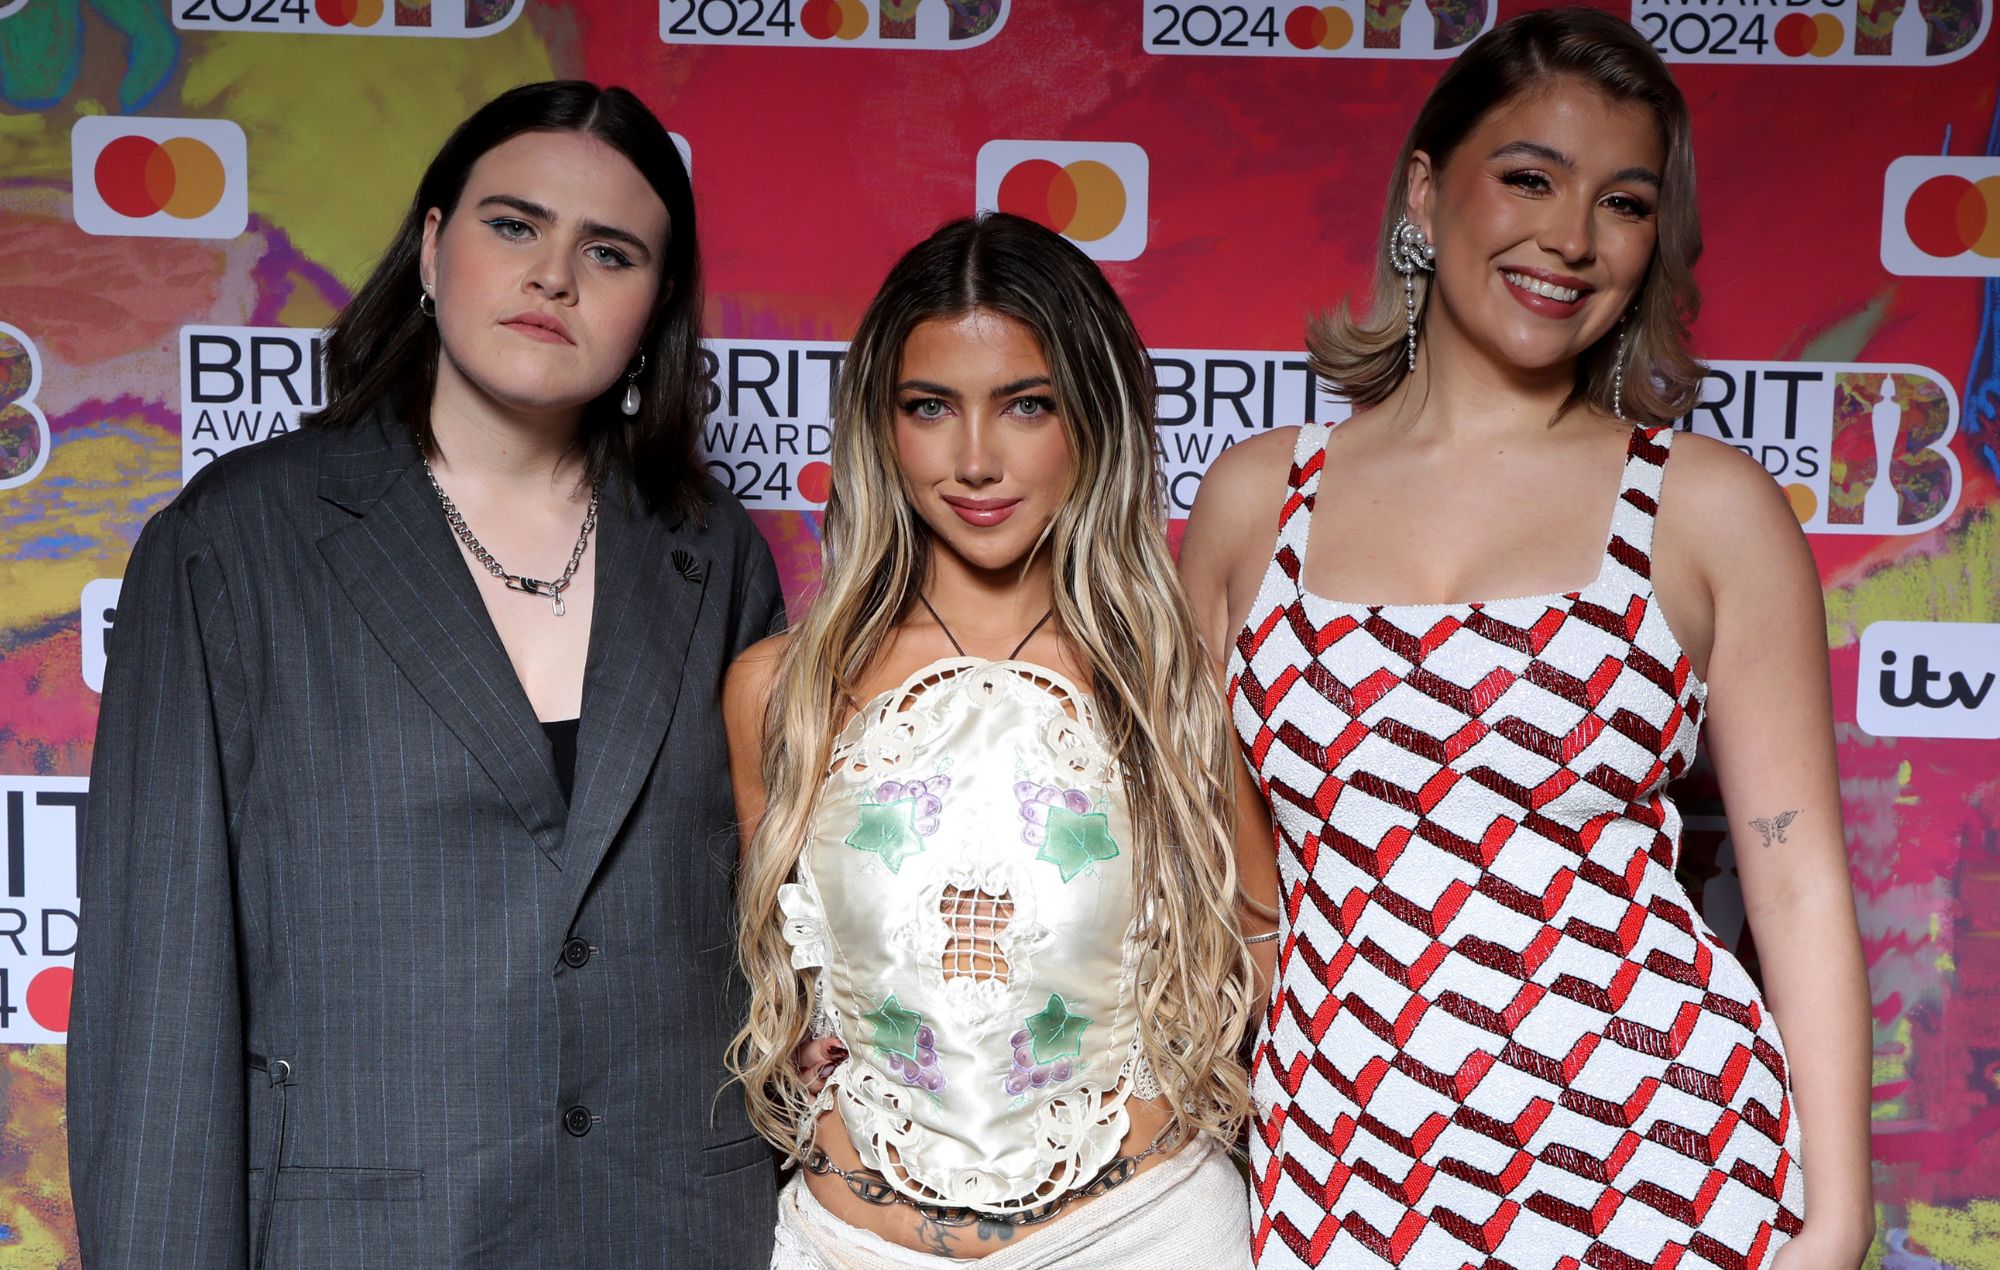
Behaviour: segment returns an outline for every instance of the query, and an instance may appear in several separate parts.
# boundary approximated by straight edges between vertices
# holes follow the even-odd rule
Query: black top
[[[556,721],[541,721],[541,725],[550,740],[559,787],[566,803],[571,800],[576,760],[579,719]]]

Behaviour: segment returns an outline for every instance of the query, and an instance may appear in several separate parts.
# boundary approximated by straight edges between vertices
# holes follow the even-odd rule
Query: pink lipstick
[[[566,324],[559,318],[543,312],[530,310],[521,312],[502,320],[501,325],[509,329],[541,342],[575,345]]]
[[[1021,500],[1017,498],[971,498],[947,495],[942,498],[965,523],[981,527],[991,527],[1002,523],[1012,515]]]

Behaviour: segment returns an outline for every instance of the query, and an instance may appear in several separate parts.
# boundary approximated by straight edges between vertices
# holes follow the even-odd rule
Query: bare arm
[[[724,681],[722,704],[732,791],[737,811],[739,834],[739,865],[747,864],[755,834],[768,802],[762,773],[764,716],[788,636],[782,634],[766,638],[745,649],[730,666]]]
[[[1708,735],[1725,803],[1748,914],[1760,953],[1769,1005],[1785,1040],[1801,1137],[1808,1225],[1774,1263],[1782,1270],[1856,1267],[1867,1251],[1873,1228],[1869,1154],[1871,1047],[1868,993],[1843,834],[1832,725],[1823,597],[1818,572],[1790,507],[1762,470],[1732,454],[1710,455],[1683,476],[1701,475],[1700,490],[1688,489],[1704,513],[1692,533],[1712,602],[1713,643],[1708,658]]]
[[[1274,841],[1268,806],[1246,764],[1239,762],[1232,764],[1234,775],[1235,851],[1239,883],[1238,916],[1242,933],[1255,941],[1248,945],[1257,974],[1255,993],[1260,1001],[1268,998],[1279,945],[1273,937],[1276,931],[1279,882]]]
[[[739,869],[747,867],[754,845],[755,836],[767,806],[767,792],[763,778],[763,738],[766,709],[789,636],[780,634],[762,640],[746,649],[729,668],[723,687],[723,709],[731,784],[738,817],[739,839]],[[808,1092],[816,1094],[828,1075],[846,1053],[835,1037],[804,1041],[794,1053],[793,1063],[804,1073],[811,1073]]]
[[[1192,609],[1197,628],[1216,663],[1224,665],[1275,548],[1278,521],[1298,429],[1281,427],[1230,447],[1219,456],[1204,477],[1183,538],[1178,560],[1179,574]]]
[[[1218,683],[1226,690],[1226,664],[1234,633],[1255,593],[1275,539],[1275,528],[1296,431],[1284,428],[1230,448],[1206,474],[1183,539],[1178,565],[1197,628],[1214,662]],[[1241,930],[1251,938],[1275,931],[1279,887],[1274,841],[1267,802],[1246,763],[1232,765]],[[1250,944],[1260,995],[1267,995],[1278,949],[1274,940],[1266,939]]]

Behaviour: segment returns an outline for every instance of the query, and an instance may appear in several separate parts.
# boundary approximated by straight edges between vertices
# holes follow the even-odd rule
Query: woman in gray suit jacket
[[[745,1006],[732,958],[733,817],[717,688],[733,654],[783,623],[770,552],[736,502],[705,476],[693,447],[704,404],[696,341],[702,307],[691,187],[668,133],[629,92],[566,81],[514,89],[472,115],[434,159],[392,245],[328,336],[329,407],[300,432],[219,459],[145,528],[126,575],[92,771],[68,1078],[72,1185],[87,1270],[767,1266],[773,1214],[773,1163],[735,1098],[717,1100],[723,1050]]]

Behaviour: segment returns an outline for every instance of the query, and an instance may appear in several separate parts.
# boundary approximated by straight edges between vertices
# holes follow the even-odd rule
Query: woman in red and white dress
[[[1341,311],[1312,330],[1314,368],[1355,404],[1345,424],[1278,431],[1232,448],[1208,475],[1183,545],[1182,571],[1211,649],[1228,655],[1228,687],[1243,749],[1277,824],[1282,913],[1274,996],[1255,1054],[1253,1241],[1260,1267],[1855,1267],[1869,1245],[1867,996],[1841,829],[1819,578],[1794,515],[1769,476],[1729,446],[1672,431],[1700,382],[1686,339],[1699,241],[1686,106],[1657,56],[1623,21],[1574,8],[1523,14],[1480,39],[1439,80],[1398,159],[1382,239],[1383,276],[1367,319]],[[1663,787],[1690,762],[1705,724],[1725,800],[1768,998],[1701,920],[1674,874],[1682,821]]]

